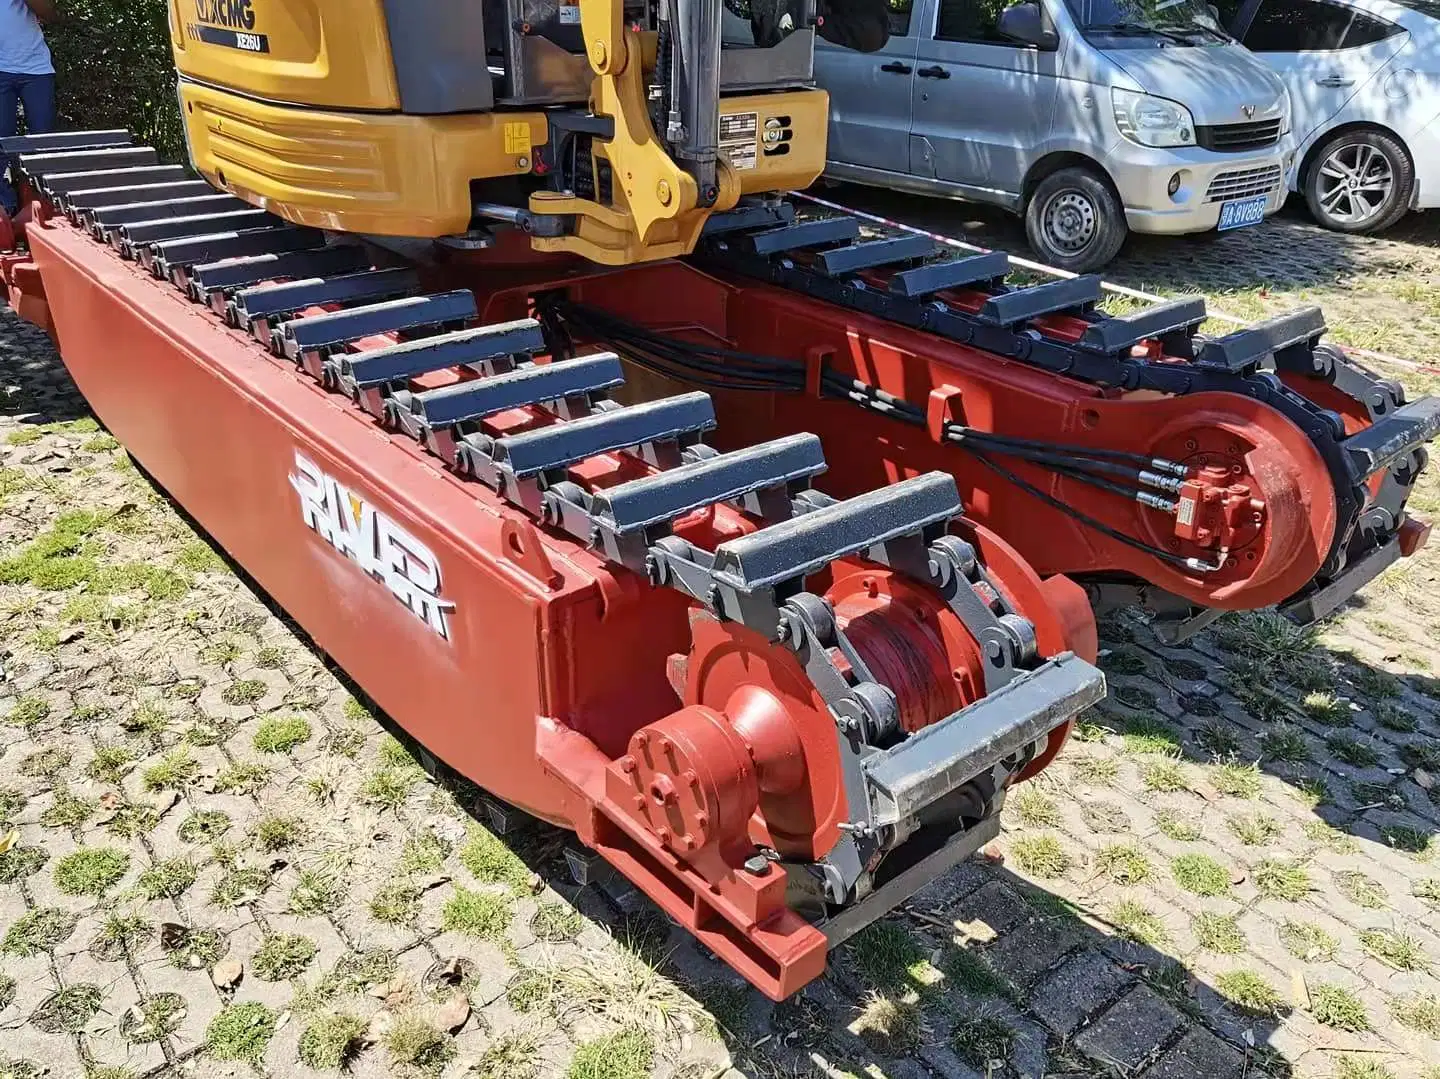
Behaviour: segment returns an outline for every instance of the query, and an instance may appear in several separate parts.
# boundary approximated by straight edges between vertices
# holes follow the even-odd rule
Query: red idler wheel
[[[735,623],[721,623],[702,611],[692,611],[692,648],[684,667],[682,694],[689,711],[699,707],[724,717],[753,763],[758,802],[742,833],[750,844],[773,848],[786,858],[814,861],[830,851],[840,836],[839,824],[848,820],[835,721],[792,649]]]

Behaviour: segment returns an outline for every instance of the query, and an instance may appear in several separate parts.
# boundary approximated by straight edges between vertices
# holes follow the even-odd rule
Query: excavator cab
[[[760,0],[753,42],[722,41],[723,0],[171,0],[172,35],[190,155],[196,168],[214,184],[299,224],[376,236],[432,238],[483,247],[498,226],[520,227],[540,251],[573,253],[608,266],[688,254],[711,213],[735,208],[742,197],[805,188],[824,168],[828,98],[812,85],[815,30],[825,22],[814,0]],[[884,0],[859,0],[882,14]],[[853,19],[857,0],[847,0],[844,17]]]

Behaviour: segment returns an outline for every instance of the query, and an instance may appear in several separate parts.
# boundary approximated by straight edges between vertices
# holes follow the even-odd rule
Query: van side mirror
[[[1210,14],[1218,26],[1223,26],[1220,10],[1213,2],[1206,5]]]
[[[1014,4],[1001,11],[996,26],[997,31],[1006,37],[1035,47],[1043,51],[1055,51],[1059,44],[1058,34],[1050,23],[1040,4],[1034,0],[1027,0],[1021,3]]]

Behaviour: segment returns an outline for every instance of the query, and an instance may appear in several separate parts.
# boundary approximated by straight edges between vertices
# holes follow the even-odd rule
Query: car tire
[[[1374,233],[1390,227],[1408,212],[1414,186],[1414,168],[1408,153],[1398,139],[1384,132],[1363,129],[1342,132],[1324,141],[1316,150],[1304,178],[1303,193],[1312,218],[1324,228],[1347,233]]]
[[[1025,227],[1030,247],[1044,263],[1072,272],[1083,273],[1098,270],[1110,262],[1119,251],[1128,233],[1123,207],[1117,195],[1108,183],[1093,171],[1083,167],[1067,167],[1050,174],[1035,187],[1025,208]]]

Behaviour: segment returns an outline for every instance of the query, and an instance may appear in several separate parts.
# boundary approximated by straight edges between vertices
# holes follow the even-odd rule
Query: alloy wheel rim
[[[1323,214],[1334,222],[1344,224],[1360,224],[1378,217],[1389,200],[1395,184],[1394,170],[1388,157],[1377,148],[1365,143],[1353,143],[1337,147],[1322,160],[1317,177],[1317,201]]]

